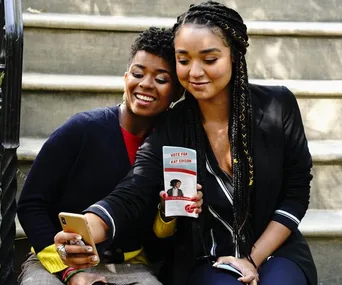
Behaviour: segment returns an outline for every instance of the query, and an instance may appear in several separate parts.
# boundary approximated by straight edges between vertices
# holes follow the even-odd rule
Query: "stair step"
[[[99,1],[73,1],[63,0],[57,1],[35,0],[22,0],[23,11],[29,8],[32,12],[69,13],[97,15],[112,15],[125,16],[129,15],[140,16],[176,17],[187,10],[190,4],[203,2],[200,0],[174,0],[171,2],[167,0],[148,0],[148,2],[139,0],[133,0],[119,1],[115,0]],[[299,19],[306,21],[342,21],[342,6],[340,1],[332,0],[317,1],[311,2],[293,0],[283,1],[265,0],[259,1],[257,5],[253,0],[240,1],[222,0],[221,2],[232,8],[237,10],[245,20],[249,19],[258,20],[278,20],[282,21],[287,20],[297,21]]]
[[[22,84],[23,89],[22,104],[21,136],[28,137],[46,137],[75,113],[87,110],[101,106],[111,106],[122,101],[122,96],[124,84],[123,76],[92,76],[24,73]],[[282,85],[286,86],[296,94],[302,113],[304,124],[306,128],[306,134],[309,140],[320,140],[325,139],[342,140],[342,124],[335,123],[342,120],[342,80],[336,80],[332,81],[326,80],[255,80],[250,81],[257,84],[272,85]]]
[[[337,237],[342,238],[342,210],[336,211],[338,210],[322,210],[310,209],[307,213],[300,225],[299,228],[303,234],[307,237],[315,238],[322,237]]]
[[[341,228],[342,220],[342,211],[324,210],[314,210],[312,209],[307,211],[307,212],[299,227],[304,236],[309,237],[319,237],[323,238],[328,237],[342,237],[342,226]],[[16,217],[17,233],[16,237],[24,237],[25,234],[17,218]]]
[[[132,17],[122,16],[91,15],[75,14],[43,13],[35,14],[27,13],[23,13],[24,27],[31,28],[41,28],[77,30],[91,30],[110,31],[133,32],[140,32],[152,26],[171,28],[176,21],[176,17],[146,17],[136,16]],[[246,21],[249,35],[278,36],[342,36],[342,23],[338,22],[309,22],[287,21]]]
[[[24,14],[25,33],[24,62],[24,72],[30,72],[47,73],[100,75],[123,74],[126,70],[130,47],[136,37],[138,32],[152,25],[163,27],[172,25],[175,19],[169,18],[143,17],[117,17],[59,14]],[[342,23],[272,22],[261,22],[251,21],[247,23],[250,35],[250,47],[247,54],[250,78],[305,79],[342,79],[342,54]]]
[[[312,173],[314,177],[311,186],[310,209],[323,209],[342,210],[342,195],[341,191],[342,179],[342,140],[338,141],[329,140],[331,141],[309,141],[309,146],[313,159],[314,165],[312,169]],[[21,138],[20,145],[18,152],[19,165],[17,174],[18,180],[18,195],[19,195],[32,163],[40,150],[45,140],[41,138]]]
[[[342,141],[326,140],[328,141],[308,141],[310,151],[314,162],[319,163],[328,164],[342,164]],[[18,149],[18,159],[25,161],[30,161],[34,160],[36,156],[39,152],[46,139],[38,138],[26,138],[20,138],[20,146]]]
[[[99,92],[122,92],[124,89],[124,81],[123,76],[108,76],[86,75],[46,74],[34,73],[23,73],[22,86],[23,90],[58,91],[76,91]],[[251,83],[263,85],[281,85],[286,86],[295,93],[297,97],[328,98],[342,98],[342,80],[292,80],[286,79],[282,80],[268,79],[250,79]]]
[[[75,75],[53,74],[25,73],[24,72],[22,80],[22,89],[26,91],[38,90],[41,91],[67,91],[92,92],[102,92],[106,93],[113,92],[123,92],[124,88],[124,81],[123,76],[101,76],[93,75],[89,76],[85,75]],[[341,98],[342,96],[342,89],[341,92]],[[342,85],[342,79],[341,81],[341,87]]]

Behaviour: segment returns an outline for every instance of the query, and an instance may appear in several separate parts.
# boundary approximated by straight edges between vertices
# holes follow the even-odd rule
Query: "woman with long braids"
[[[109,196],[87,209],[86,215],[97,242],[114,237],[129,228],[129,224],[152,207],[153,197],[158,196],[158,185],[163,182],[162,159],[162,145],[190,147],[197,150],[198,172],[198,183],[202,184],[204,204],[203,211],[198,219],[186,218],[177,218],[177,229],[172,241],[173,245],[164,264],[163,283],[176,285],[211,284],[238,284],[317,285],[317,272],[308,245],[297,227],[306,212],[309,202],[312,160],[309,152],[299,109],[295,97],[286,87],[249,85],[245,57],[248,44],[247,28],[238,13],[217,2],[209,1],[198,5],[191,5],[188,11],[178,17],[174,29],[177,75],[180,82],[186,90],[185,99],[166,115],[160,126],[147,140],[138,152],[136,162],[128,175]],[[230,263],[244,275],[239,278],[227,271],[217,268],[220,263]],[[91,266],[90,255],[85,254],[77,257],[70,255],[69,259],[83,266]],[[55,246],[60,245],[73,238],[73,234],[60,233],[55,238]],[[81,253],[83,249],[71,247],[70,251]],[[99,205],[105,208],[105,212],[98,209]]]

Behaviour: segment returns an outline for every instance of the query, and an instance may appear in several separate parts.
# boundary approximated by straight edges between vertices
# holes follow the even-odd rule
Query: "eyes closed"
[[[177,57],[177,62],[181,64],[182,65],[186,65],[191,61],[188,58],[180,57],[178,59]],[[217,60],[219,58],[206,58],[201,60],[206,64],[214,64]]]
[[[156,77],[153,79],[159,84],[165,84],[171,81],[170,77],[166,71],[156,71],[159,72],[155,75],[155,73],[152,75]],[[130,72],[133,76],[134,77],[138,79],[142,79],[148,72],[147,72],[140,68],[135,66],[131,68]]]

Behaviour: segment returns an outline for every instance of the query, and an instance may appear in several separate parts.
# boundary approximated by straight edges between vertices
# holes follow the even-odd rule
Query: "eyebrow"
[[[169,71],[165,69],[157,69],[156,71],[159,73],[166,73],[170,75],[170,71]],[[145,69],[147,68],[143,65],[141,64],[135,64],[131,66],[134,67],[138,67],[144,70]]]
[[[198,53],[203,54],[205,54],[213,52],[221,52],[221,50],[217,48],[209,48],[207,49],[202,50]],[[189,52],[185,50],[179,49],[178,48],[175,52],[175,53],[184,54],[188,54]]]

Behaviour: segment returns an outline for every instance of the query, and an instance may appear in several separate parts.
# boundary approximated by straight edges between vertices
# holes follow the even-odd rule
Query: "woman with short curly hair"
[[[153,226],[145,218],[137,221],[135,229],[117,238],[115,244],[110,245],[104,254],[103,263],[92,269],[86,270],[78,270],[65,265],[56,251],[54,244],[54,235],[61,229],[57,215],[60,211],[79,213],[93,203],[109,194],[126,174],[135,159],[135,153],[153,127],[160,114],[168,108],[171,102],[179,97],[179,84],[175,74],[175,62],[172,31],[158,28],[150,28],[140,34],[131,47],[128,70],[125,74],[124,104],[106,108],[101,108],[77,114],[56,130],[45,143],[33,164],[21,194],[18,206],[18,217],[32,247],[32,252],[24,265],[18,282],[23,285],[37,285],[88,284],[96,280],[107,280],[122,284],[139,281],[139,284],[160,284],[148,268],[144,265],[145,259],[142,249],[142,244],[147,247],[144,240]],[[116,265],[106,267],[104,263],[110,263]]]

